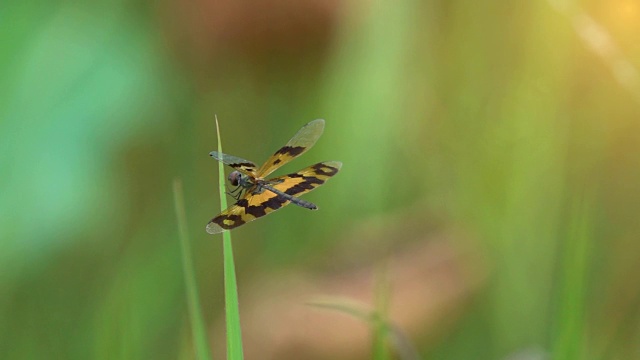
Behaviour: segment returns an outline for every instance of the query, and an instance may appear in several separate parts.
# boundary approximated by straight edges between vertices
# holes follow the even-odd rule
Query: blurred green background
[[[341,160],[345,166],[326,186],[304,197],[321,207],[313,213],[291,206],[233,232],[246,359],[370,359],[372,338],[365,324],[348,316],[303,305],[316,296],[343,298],[374,307],[376,279],[386,278],[387,315],[425,359],[640,359],[640,119],[640,3],[634,0],[592,1],[291,1],[163,1],[31,2],[4,0],[0,20],[0,359],[194,359],[172,190],[173,179],[182,179],[197,283],[214,357],[225,357],[221,237],[205,234],[205,224],[220,211],[217,184],[217,164],[207,154],[216,148],[214,114],[219,118],[224,151],[260,163],[287,141],[302,125],[316,118],[327,119],[326,132],[313,149],[277,173],[292,172],[321,160]]]

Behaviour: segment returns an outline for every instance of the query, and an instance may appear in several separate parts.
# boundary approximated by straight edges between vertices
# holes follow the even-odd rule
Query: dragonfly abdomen
[[[317,210],[318,208],[316,205],[308,201],[299,198],[281,191],[274,188],[268,185],[261,185],[261,187],[270,191],[287,200],[296,205],[309,209],[313,210]]]

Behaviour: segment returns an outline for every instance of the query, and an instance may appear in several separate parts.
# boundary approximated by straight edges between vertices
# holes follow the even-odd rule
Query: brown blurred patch
[[[381,264],[389,284],[389,300],[388,319],[412,339],[433,339],[445,335],[462,312],[474,293],[486,280],[488,271],[479,253],[470,247],[461,247],[460,242],[453,233],[441,233],[428,236],[422,235],[410,244],[379,261],[361,259],[359,267],[323,274],[312,274],[305,270],[290,269],[285,273],[264,274],[248,286],[240,286],[241,318],[246,357],[250,359],[339,359],[368,358],[372,339],[370,330],[366,322],[340,311],[315,307],[306,304],[320,298],[334,297],[369,305],[369,309],[373,309],[376,278],[380,273]],[[219,339],[224,339],[224,323],[216,325],[213,338],[218,340],[217,352],[223,352]],[[361,243],[360,239],[350,239]]]
[[[181,60],[191,65],[209,67],[216,55],[233,53],[245,58],[257,61],[261,61],[271,56],[286,58],[301,56],[315,49],[322,49],[329,43],[338,15],[340,2],[336,0],[297,1],[293,0],[240,1],[213,1],[198,0],[190,2],[178,1],[169,2],[161,11],[160,17],[166,30],[170,45]]]

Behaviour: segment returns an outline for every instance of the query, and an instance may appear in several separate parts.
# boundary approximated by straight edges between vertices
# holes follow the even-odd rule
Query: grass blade
[[[387,344],[388,334],[387,317],[387,313],[389,305],[389,300],[390,286],[385,265],[381,265],[378,269],[376,279],[376,284],[374,296],[375,302],[375,310],[373,320],[373,329],[372,356],[374,360],[386,360],[390,359],[389,350]]]
[[[382,316],[375,310],[369,310],[366,305],[357,302],[346,298],[342,299],[338,298],[327,297],[318,299],[305,303],[310,306],[332,310],[344,313],[365,322],[371,327],[374,332],[374,336],[382,336],[375,333],[378,332],[386,337],[394,347],[397,352],[398,358],[402,360],[419,360],[420,356],[417,350],[403,331],[397,326],[388,320],[384,320]],[[374,358],[384,356],[388,357],[390,356],[386,349],[386,344],[384,352],[376,353],[376,348],[374,344],[373,354]]]
[[[188,306],[194,340],[197,359],[206,360],[211,358],[210,349],[207,340],[207,335],[200,307],[198,293],[194,274],[187,228],[186,213],[184,205],[184,198],[182,188],[182,182],[178,179],[174,179],[173,186],[175,208],[179,230],[179,234],[182,251],[182,261],[186,287]]]
[[[227,338],[227,359],[234,360],[243,360],[243,355],[242,340],[239,314],[238,295],[234,261],[231,238],[230,232],[226,231],[222,233],[223,241],[224,275],[225,299]],[[222,162],[219,162],[219,184],[221,210],[227,209],[224,166]],[[218,142],[218,152],[222,153],[222,149],[218,121],[216,115],[216,127]]]
[[[574,200],[571,223],[569,225],[569,233],[564,243],[563,256],[563,265],[561,277],[562,284],[560,292],[560,301],[557,315],[558,323],[558,328],[553,351],[553,358],[560,359],[583,359],[585,348],[587,344],[586,333],[586,310],[588,294],[588,277],[592,255],[593,243],[593,196],[588,191],[586,195]]]

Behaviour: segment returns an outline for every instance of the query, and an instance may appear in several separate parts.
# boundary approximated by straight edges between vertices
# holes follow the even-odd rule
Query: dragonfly
[[[314,210],[319,209],[316,205],[299,197],[322,185],[330,178],[337,174],[343,164],[338,161],[331,161],[321,162],[307,167],[297,172],[268,179],[264,179],[276,170],[307,151],[315,144],[324,131],[325,121],[321,119],[316,119],[303,126],[286,144],[277,151],[260,167],[248,160],[216,151],[212,151],[209,155],[235,170],[228,175],[228,180],[236,188],[227,193],[237,201],[221,213],[214,217],[206,226],[206,231],[210,234],[215,234],[234,229],[256,219],[271,213],[291,203],[307,209]]]

